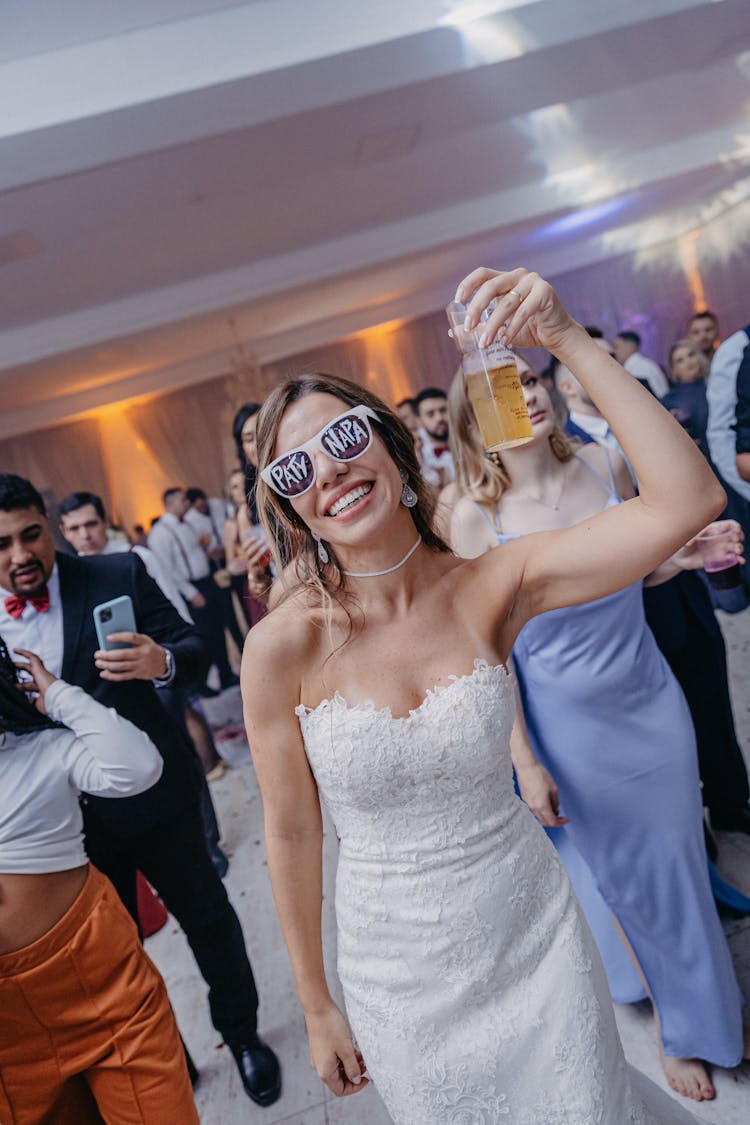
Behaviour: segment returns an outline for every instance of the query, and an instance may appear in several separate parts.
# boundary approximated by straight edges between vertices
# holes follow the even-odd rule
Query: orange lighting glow
[[[693,301],[693,310],[697,312],[706,308],[708,304],[698,263],[697,250],[697,241],[700,233],[697,229],[679,238],[678,251],[680,260]]]
[[[395,403],[406,397],[410,397],[414,393],[410,384],[409,372],[405,368],[403,352],[399,338],[399,331],[408,321],[397,319],[374,326],[357,334],[355,338],[364,342],[366,354],[367,381],[371,389],[387,402]]]

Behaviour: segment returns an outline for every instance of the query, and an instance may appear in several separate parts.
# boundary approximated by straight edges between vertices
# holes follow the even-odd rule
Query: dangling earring
[[[400,476],[402,483],[401,503],[406,507],[410,509],[416,506],[418,502],[418,497],[416,493],[409,484],[408,479],[408,474],[405,469],[400,469]]]
[[[317,553],[321,564],[325,565],[329,563],[330,559],[328,552],[318,533],[314,532],[310,532],[317,545]]]

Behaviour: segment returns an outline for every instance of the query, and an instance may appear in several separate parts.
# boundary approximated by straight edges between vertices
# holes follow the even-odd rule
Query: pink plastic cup
[[[735,589],[741,585],[741,576],[738,558],[732,546],[736,534],[731,526],[703,532],[696,537],[696,544],[702,560],[704,569],[711,585],[718,590]]]

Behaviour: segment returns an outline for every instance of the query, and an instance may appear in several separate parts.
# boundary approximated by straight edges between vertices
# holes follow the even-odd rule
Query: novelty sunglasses
[[[348,462],[361,456],[371,447],[373,436],[370,420],[379,421],[379,416],[370,408],[364,404],[352,407],[329,422],[316,434],[302,445],[275,459],[260,472],[261,479],[278,494],[287,499],[297,498],[307,492],[315,483],[317,471],[313,454],[321,451],[337,462]]]

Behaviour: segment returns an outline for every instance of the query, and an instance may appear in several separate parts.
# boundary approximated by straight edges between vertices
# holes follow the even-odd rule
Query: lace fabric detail
[[[512,676],[502,667],[477,660],[473,672],[428,692],[419,707],[400,719],[369,701],[351,705],[338,694],[312,708],[296,708],[310,765],[341,840],[336,886],[339,972],[352,1029],[375,1083],[397,1125],[605,1125],[662,1125],[668,1118],[652,1116],[630,1087],[601,962],[555,850],[514,789],[508,742],[516,709]],[[694,1120],[677,1114],[673,1121]]]

